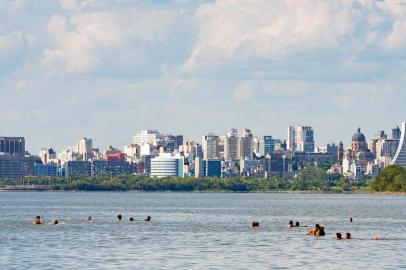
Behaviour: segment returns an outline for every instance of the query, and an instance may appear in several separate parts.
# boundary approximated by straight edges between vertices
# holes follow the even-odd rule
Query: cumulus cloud
[[[367,62],[382,62],[375,59],[374,53],[381,55],[383,51],[390,49],[406,49],[405,24],[399,10],[404,8],[398,2],[392,1],[382,3],[371,1],[303,1],[299,0],[285,1],[267,1],[221,0],[200,6],[196,13],[196,19],[199,23],[199,31],[196,44],[189,58],[184,64],[183,69],[189,72],[206,72],[210,74],[219,70],[245,71],[247,65],[256,67],[257,71],[269,70],[276,71],[269,76],[275,78],[300,78],[304,75],[312,77],[315,72],[323,76],[341,77],[346,74],[353,75],[353,71],[340,70],[340,66],[347,65],[359,66],[360,57],[368,52]],[[384,68],[381,64],[373,67],[373,72]],[[357,76],[365,75],[363,69]]]
[[[244,101],[248,100],[252,97],[254,90],[254,84],[250,82],[243,82],[236,87],[235,87],[232,93],[233,97],[236,101]]]
[[[134,73],[139,70],[150,71],[157,73],[163,72],[162,68],[177,61],[177,51],[182,49],[176,46],[182,41],[181,33],[175,33],[176,29],[184,29],[178,17],[178,11],[166,10],[148,10],[136,8],[130,10],[112,11],[75,12],[67,16],[55,15],[49,20],[48,27],[49,36],[54,46],[43,51],[43,64],[50,70],[57,70],[68,73],[80,73],[103,69],[110,73],[114,68],[113,74],[117,71],[124,73]],[[75,1],[63,1],[65,8],[68,4],[76,7]]]
[[[267,130],[261,123],[268,121],[284,134],[286,122],[322,125],[326,119],[333,119],[342,133],[351,121],[360,122],[354,115],[367,121],[373,118],[376,125],[400,115],[401,101],[405,99],[406,4],[404,0],[341,0],[331,1],[211,0],[134,1],[126,0],[66,0],[0,1],[0,61],[0,90],[4,99],[0,101],[1,113],[10,111],[5,126],[13,127],[12,119],[19,119],[27,125],[15,125],[14,131],[37,133],[37,140],[41,140],[36,123],[52,123],[51,129],[63,139],[68,133],[80,136],[80,132],[91,132],[104,135],[106,140],[117,135],[103,129],[103,120],[122,130],[125,138],[141,128],[187,129],[191,136],[198,137],[208,130],[222,130],[225,124]],[[34,112],[39,117],[23,118],[25,112]],[[383,114],[374,109],[371,116],[366,114],[371,108],[382,108]],[[193,126],[197,118],[207,125]],[[248,113],[250,108],[256,108],[257,114]],[[13,100],[13,109],[7,100]],[[69,119],[61,123],[60,118]],[[23,130],[19,126],[30,126]]]

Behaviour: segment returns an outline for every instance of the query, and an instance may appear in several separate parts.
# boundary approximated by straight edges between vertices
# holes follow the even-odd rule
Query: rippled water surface
[[[354,195],[266,194],[195,193],[0,193],[0,269],[402,269],[406,269],[406,196]],[[298,228],[288,229],[286,225],[290,219],[309,226],[319,223],[325,225],[327,237],[316,239],[305,235],[308,228]],[[31,225],[32,218],[38,215],[44,216],[47,223],[56,218],[62,221],[62,225]],[[335,241],[335,233],[350,231],[355,239],[348,241]],[[249,224],[255,220],[261,223],[260,229],[252,229]],[[115,221],[117,214],[123,214],[125,221],[121,225]],[[82,220],[90,214],[94,220],[89,224]],[[380,241],[369,240],[374,236],[380,236],[387,239]],[[142,220],[148,215],[153,217],[149,223]],[[128,222],[130,215],[137,220],[133,223]],[[353,217],[354,223],[349,223],[349,217]]]

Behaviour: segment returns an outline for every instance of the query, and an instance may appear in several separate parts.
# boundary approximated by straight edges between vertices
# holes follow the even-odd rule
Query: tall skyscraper
[[[215,159],[219,156],[217,156],[218,148],[219,136],[210,133],[206,135],[202,137],[202,138],[203,158],[207,160],[208,159]]]
[[[226,136],[224,142],[224,159],[234,161],[232,160],[237,160],[239,159],[238,148],[239,139],[237,136],[237,131],[236,129],[232,129]]]
[[[402,123],[400,140],[398,145],[398,149],[397,150],[394,158],[392,164],[401,166],[406,167],[406,122],[404,123]]]
[[[288,134],[287,149],[291,151],[306,152],[314,152],[315,147],[314,136],[314,131],[312,127],[300,126],[289,126],[288,129]]]
[[[239,140],[239,151],[240,159],[249,159],[249,160],[253,159],[253,135],[251,130],[246,128],[246,129],[243,130],[241,138]]]
[[[25,154],[25,141],[24,137],[0,137],[0,154],[6,154],[24,156]]]

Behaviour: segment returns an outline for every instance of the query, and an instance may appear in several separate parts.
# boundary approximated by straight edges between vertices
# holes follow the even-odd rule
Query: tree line
[[[175,177],[153,178],[147,176],[131,175],[127,175],[87,177],[70,178],[66,177],[42,178],[31,178],[19,180],[5,179],[0,179],[0,185],[15,185],[17,184],[46,186],[47,190],[56,190],[101,191],[129,191],[133,190],[142,191],[182,191],[186,192],[197,191],[218,191],[241,192],[293,191],[334,192],[343,192],[354,191],[366,188],[368,180],[366,179],[354,181],[347,180],[339,175],[335,175],[328,174],[324,169],[308,166],[310,167],[303,167],[299,174],[293,178],[274,177],[270,178],[248,177],[235,177],[223,178],[207,177],[203,178],[187,177]]]

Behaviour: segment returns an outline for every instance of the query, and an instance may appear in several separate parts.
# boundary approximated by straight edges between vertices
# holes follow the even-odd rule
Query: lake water
[[[238,269],[406,269],[406,196],[305,194],[247,194],[225,193],[32,193],[0,193],[0,269]],[[299,221],[304,225],[313,226],[316,222],[325,225],[327,235],[323,238],[306,237],[307,228],[286,228],[289,220]],[[61,225],[31,225],[32,218],[38,215],[44,216],[47,223],[56,218],[62,221]],[[348,241],[335,241],[335,232],[350,232],[355,239]],[[126,221],[120,225],[116,222],[116,215],[121,213]],[[261,223],[260,229],[252,229],[250,223],[255,220]],[[381,236],[388,240],[377,241],[369,240],[374,236]],[[94,220],[89,224],[82,220],[90,214]],[[148,214],[153,218],[151,222],[142,221]],[[130,215],[137,220],[133,223],[127,222]],[[354,223],[349,223],[349,217],[353,217]]]

